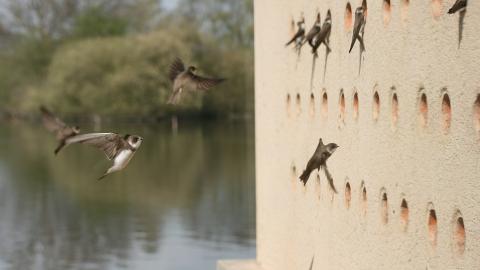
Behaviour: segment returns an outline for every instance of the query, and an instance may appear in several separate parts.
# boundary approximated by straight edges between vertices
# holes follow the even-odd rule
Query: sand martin
[[[294,36],[293,36],[291,40],[290,40],[284,45],[286,46],[290,45],[293,42],[295,42],[295,46],[298,50],[300,48],[305,38],[305,21],[303,17],[302,18],[299,22],[297,22],[298,29]]]
[[[360,43],[361,51],[365,51],[365,45],[364,47],[363,37],[364,29],[366,21],[365,20],[364,8],[365,7],[361,6],[356,9],[355,14],[355,19],[353,32],[351,45],[349,50],[349,54],[350,53],[354,45],[356,40],[358,39],[359,43]]]
[[[109,161],[113,159],[113,165],[97,180],[99,180],[105,177],[109,174],[124,169],[128,164],[141,144],[143,140],[141,136],[127,134],[123,136],[115,133],[91,133],[87,134],[83,134],[74,136],[66,139],[66,144],[67,146],[74,143],[80,143],[90,145],[100,149],[104,152]]]
[[[321,167],[324,171],[328,181],[333,191],[337,193],[336,189],[333,183],[333,179],[331,175],[328,170],[326,162],[328,159],[335,151],[338,147],[338,145],[334,143],[330,143],[324,146],[322,139],[320,137],[318,145],[313,155],[308,162],[306,167],[299,179],[306,185],[307,182],[312,171],[316,169],[320,170]]]
[[[328,50],[329,51],[331,51],[329,44],[329,38],[331,31],[332,22],[331,17],[331,13],[332,12],[328,11],[324,22],[321,28],[321,31],[314,37],[312,49],[312,53],[315,55],[317,54],[317,50],[319,46],[323,43],[324,43]]]
[[[169,78],[173,84],[173,91],[170,97],[169,96],[168,104],[177,104],[180,100],[181,93],[185,90],[207,90],[212,87],[217,85],[226,79],[220,78],[207,78],[201,77],[195,74],[196,67],[190,66],[186,70],[184,64],[181,59],[177,57],[171,65],[169,73]]]
[[[456,0],[456,1],[452,7],[448,10],[448,14],[453,14],[457,12],[458,11],[464,11],[466,8],[467,4],[467,0]]]
[[[317,17],[315,22],[314,24],[305,37],[304,42],[303,40],[302,45],[307,41],[312,48],[314,45],[313,40],[321,30],[321,24],[320,13],[317,13]]]
[[[54,150],[55,156],[65,145],[65,140],[80,133],[80,130],[78,126],[74,126],[72,127],[68,126],[61,120],[53,114],[53,113],[43,106],[41,105],[40,110],[42,114],[42,120],[45,127],[51,132],[56,133],[56,138],[59,142],[58,147]]]

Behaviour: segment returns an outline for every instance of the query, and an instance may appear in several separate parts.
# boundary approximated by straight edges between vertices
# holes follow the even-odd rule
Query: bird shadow
[[[325,59],[324,64],[323,80],[324,83],[325,81],[327,69],[328,55],[329,57],[330,51],[328,47],[326,47]]]
[[[313,88],[313,84],[315,71],[316,64],[316,60],[318,57],[319,56],[315,53],[313,54],[312,63],[312,67],[310,81],[310,90],[314,89]]]
[[[299,48],[295,48],[295,50],[297,54],[295,69],[299,68],[298,67],[298,65],[301,59],[301,47]]]
[[[460,48],[461,42],[463,37],[464,19],[464,18],[466,14],[466,10],[462,10],[459,14],[458,29],[459,27],[458,38],[458,48]]]

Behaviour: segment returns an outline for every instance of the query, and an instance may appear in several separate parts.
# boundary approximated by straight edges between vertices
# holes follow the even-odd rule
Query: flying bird
[[[318,47],[323,43],[324,43],[327,48],[328,51],[332,51],[329,45],[329,38],[331,31],[332,22],[331,19],[331,14],[329,10],[328,12],[324,22],[321,28],[321,30],[315,37],[313,42],[312,51],[312,53],[316,56]]]
[[[320,13],[317,13],[317,17],[315,22],[314,24],[305,37],[304,42],[303,40],[302,45],[307,41],[312,48],[314,45],[313,40],[321,30],[321,22]]]
[[[66,145],[77,143],[85,144],[93,146],[103,151],[105,154],[108,160],[113,160],[113,165],[97,180],[100,180],[112,173],[124,169],[132,158],[144,139],[140,136],[127,134],[123,136],[115,133],[90,133],[88,134],[83,134],[74,136],[66,139]]]
[[[184,64],[182,60],[177,57],[171,65],[169,73],[169,78],[173,84],[173,91],[169,98],[167,104],[177,104],[180,100],[181,93],[185,90],[207,90],[212,87],[217,85],[226,79],[220,78],[206,78],[199,76],[195,74],[196,67],[190,65],[186,70]]]
[[[464,11],[466,8],[467,4],[467,0],[457,0],[452,7],[448,10],[448,14],[453,14],[457,12],[458,11]]]
[[[80,130],[78,126],[74,126],[72,127],[65,124],[62,120],[57,117],[50,111],[45,107],[41,105],[40,109],[42,116],[42,121],[45,128],[56,135],[56,139],[60,142],[54,151],[55,155],[65,146],[65,142],[67,139],[80,133]]]
[[[365,7],[361,6],[356,9],[355,14],[355,19],[353,32],[351,45],[349,50],[349,54],[350,53],[354,45],[357,38],[360,44],[361,51],[365,51],[365,45],[364,47],[363,37],[364,29],[366,21],[365,20],[364,8]]]
[[[337,193],[336,189],[334,185],[332,176],[328,170],[326,162],[331,155],[335,152],[338,147],[338,145],[334,143],[330,143],[324,146],[322,139],[320,137],[318,145],[313,155],[308,162],[306,167],[299,179],[306,185],[312,171],[316,169],[318,170],[323,169],[330,186],[335,193]]]
[[[287,46],[294,42],[295,42],[295,46],[298,50],[301,46],[305,38],[305,21],[303,17],[302,18],[299,22],[297,22],[298,29],[294,36],[284,45]]]

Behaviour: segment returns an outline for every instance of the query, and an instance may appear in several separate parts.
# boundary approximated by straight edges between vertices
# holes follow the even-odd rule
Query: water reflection
[[[120,126],[103,128],[124,133],[134,131],[146,139],[126,170],[100,181],[95,180],[109,165],[103,154],[95,149],[79,145],[71,146],[55,157],[52,153],[56,143],[51,135],[40,126],[10,125],[0,127],[0,258],[0,269],[215,269],[215,260],[222,258],[246,258],[255,256],[254,148],[253,125],[243,123],[183,125],[180,121],[177,133],[173,133],[169,123],[164,126]]]

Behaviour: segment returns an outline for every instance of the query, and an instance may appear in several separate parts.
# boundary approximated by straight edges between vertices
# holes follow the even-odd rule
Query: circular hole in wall
[[[399,108],[398,98],[396,93],[394,93],[392,97],[392,123],[394,127],[397,125],[398,119],[398,112]]]
[[[351,199],[351,187],[349,183],[350,182],[347,182],[345,188],[345,204],[347,209],[351,208],[350,207]]]
[[[350,31],[352,28],[353,23],[352,22],[352,10],[350,2],[349,4],[348,2],[345,9],[344,20],[344,27],[345,31]]]
[[[432,246],[436,246],[437,240],[437,217],[436,213],[434,209],[431,209],[429,210],[428,225],[429,239]]]
[[[358,93],[356,92],[354,93],[353,102],[353,116],[354,120],[358,120],[359,112],[359,104]]]
[[[296,102],[297,110],[297,114],[298,116],[301,112],[301,98],[299,93],[297,93],[296,96]]]
[[[420,98],[419,107],[419,118],[420,124],[423,128],[424,127],[427,125],[428,117],[428,108],[427,97],[425,93],[422,93]]]
[[[340,108],[339,117],[342,122],[343,122],[345,118],[345,97],[343,91],[343,90],[340,91],[339,104],[339,110]]]
[[[474,122],[475,130],[478,132],[480,132],[480,94],[478,94],[476,99],[474,103]]]
[[[378,92],[377,91],[374,93],[373,100],[373,118],[376,122],[378,120],[380,109],[380,100]]]
[[[383,0],[383,19],[384,25],[388,25],[389,21],[390,23],[391,13],[391,7],[390,0]]]
[[[465,229],[464,220],[460,213],[459,212],[456,216],[454,230],[454,239],[456,250],[459,254],[463,254],[465,249],[465,245],[466,239]]]
[[[315,114],[315,98],[313,93],[311,93],[310,96],[310,115],[313,117]]]
[[[386,192],[382,192],[381,201],[381,219],[384,225],[388,223],[388,200]]]
[[[367,210],[367,191],[365,186],[363,185],[362,184],[361,195],[361,201],[362,211],[364,215],[366,214]]]
[[[442,13],[442,1],[440,0],[431,0],[432,2],[432,12],[435,19],[438,19]]]
[[[324,92],[322,98],[322,115],[325,117],[327,117],[328,113],[328,96],[326,92]]]
[[[409,0],[401,0],[401,17],[402,21],[406,22],[405,21],[407,20],[408,14]]]
[[[443,125],[443,128],[445,132],[448,132],[449,129],[451,124],[451,106],[450,99],[448,94],[444,94],[443,96],[442,103]]]
[[[401,225],[404,231],[406,231],[408,225],[409,217],[409,210],[407,202],[405,199],[402,199],[401,205],[400,207],[400,211]]]

